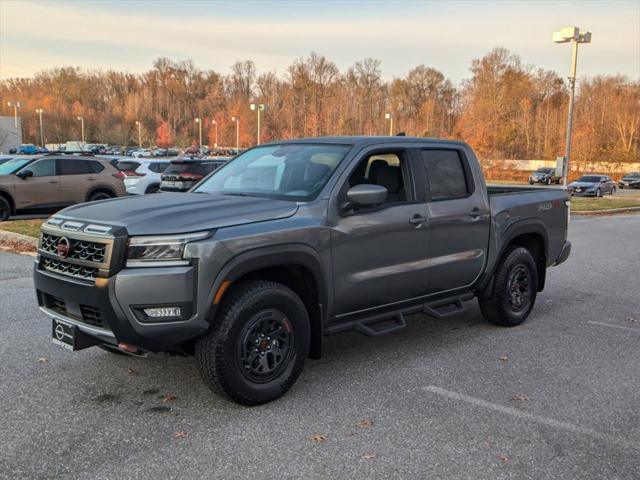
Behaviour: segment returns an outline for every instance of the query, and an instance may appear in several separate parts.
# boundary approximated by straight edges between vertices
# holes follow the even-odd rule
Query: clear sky
[[[564,1],[349,1],[212,1],[202,0],[178,1],[156,0],[46,1],[0,0],[0,79],[31,75],[47,67],[73,66],[142,72],[149,69],[154,59],[162,55],[177,60],[190,58],[201,68],[227,73],[236,60],[253,59],[260,71],[271,70],[282,75],[293,60],[314,51],[326,56],[343,70],[366,57],[381,59],[384,78],[402,76],[412,67],[422,63],[436,68],[456,82],[469,76],[468,70],[471,60],[482,56],[495,46],[503,46],[520,55],[525,63],[568,74],[570,59],[570,46],[551,43],[551,31],[566,25],[575,25],[593,32],[593,43],[580,48],[579,75],[623,74],[640,80],[640,0]]]

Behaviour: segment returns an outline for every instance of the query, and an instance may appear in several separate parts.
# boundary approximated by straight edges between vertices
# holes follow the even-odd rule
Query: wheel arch
[[[218,308],[227,292],[234,284],[246,279],[259,279],[275,281],[284,285],[292,290],[301,298],[307,309],[311,323],[311,335],[310,358],[321,358],[323,332],[330,300],[326,276],[319,254],[310,247],[303,245],[283,245],[261,248],[240,254],[228,261],[217,276],[210,292],[209,304],[211,307],[208,316],[210,322],[214,322]]]
[[[111,186],[107,185],[95,185],[90,188],[87,192],[85,196],[85,201],[89,201],[90,197],[95,193],[100,192],[105,192],[109,193],[113,197],[117,197],[117,193],[115,191]]]
[[[477,289],[482,292],[491,292],[495,270],[509,247],[515,245],[528,249],[531,253],[538,268],[538,282],[537,291],[543,291],[546,279],[546,272],[548,253],[548,234],[546,228],[542,222],[535,219],[519,221],[510,226],[500,238],[501,246],[497,253],[493,259],[490,269],[486,272]]]

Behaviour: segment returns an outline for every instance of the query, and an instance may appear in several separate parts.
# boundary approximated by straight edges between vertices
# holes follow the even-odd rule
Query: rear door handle
[[[89,177],[88,179],[87,177],[87,181],[95,181],[95,178]]]
[[[418,214],[416,214],[408,221],[413,225],[420,225],[427,221],[427,218],[423,217]]]

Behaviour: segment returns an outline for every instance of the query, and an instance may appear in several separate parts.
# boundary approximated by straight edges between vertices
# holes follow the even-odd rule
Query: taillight
[[[198,180],[203,178],[203,175],[199,174],[191,173],[182,173],[178,175],[180,176],[179,177],[185,180]]]
[[[113,174],[112,175],[112,176],[119,179],[123,179],[125,178],[125,174],[121,171],[118,172]]]

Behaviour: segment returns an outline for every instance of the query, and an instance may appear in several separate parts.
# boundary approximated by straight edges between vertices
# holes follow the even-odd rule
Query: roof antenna
[[[399,132],[395,135],[398,136],[406,136],[406,133],[404,132]]]

